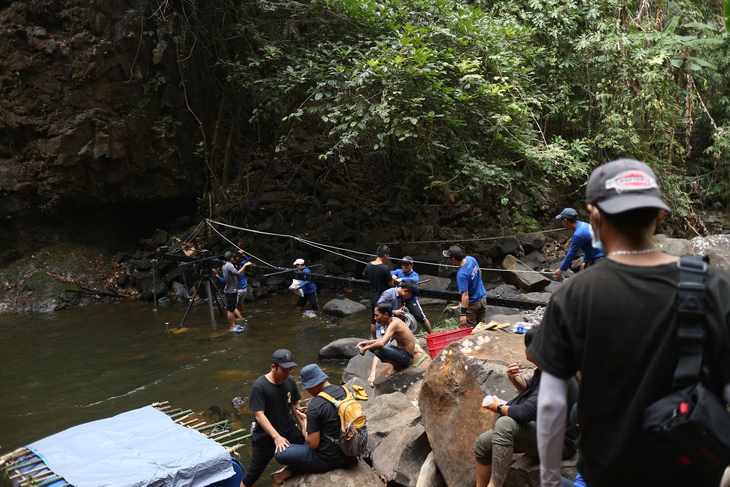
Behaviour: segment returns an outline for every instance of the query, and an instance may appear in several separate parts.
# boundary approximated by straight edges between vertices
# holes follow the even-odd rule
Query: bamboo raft
[[[16,487],[74,487],[61,476],[52,471],[40,457],[26,447],[21,447],[12,452],[0,457],[0,471],[4,482],[9,481],[11,486]],[[225,447],[234,458],[238,457],[237,451],[251,435],[242,429],[231,431],[229,426],[230,420],[224,420],[209,424],[205,421],[199,413],[170,406],[167,401],[150,404],[156,409],[164,413],[179,425],[196,430],[208,438]]]

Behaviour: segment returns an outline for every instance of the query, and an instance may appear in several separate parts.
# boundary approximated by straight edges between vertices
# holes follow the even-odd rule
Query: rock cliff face
[[[204,181],[203,162],[194,158],[189,134],[195,130],[180,91],[185,89],[193,106],[200,106],[201,89],[196,70],[184,71],[196,62],[178,28],[179,16],[165,14],[165,2],[134,0],[0,0],[0,131],[0,224],[8,228],[0,247],[23,249],[28,243],[28,228],[33,230],[33,245],[47,233],[41,230],[56,221],[66,224],[69,216],[89,208],[104,208],[105,218],[113,219],[115,210],[128,202],[156,202],[199,195]],[[176,62],[187,55],[187,63]]]

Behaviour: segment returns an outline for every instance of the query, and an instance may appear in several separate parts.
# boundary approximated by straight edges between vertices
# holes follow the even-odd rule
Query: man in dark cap
[[[486,299],[487,295],[482,280],[481,271],[475,257],[465,255],[461,247],[454,245],[443,251],[443,257],[449,258],[451,264],[459,266],[456,276],[458,290],[461,294],[460,319],[460,325],[463,327],[469,326],[474,327],[479,323],[485,321],[486,315]]]
[[[271,361],[270,371],[256,379],[251,390],[249,402],[249,409],[254,412],[255,424],[252,434],[252,445],[251,462],[241,483],[246,487],[251,487],[259,478],[274,455],[284,451],[292,444],[302,444],[305,440],[292,417],[292,413],[298,408],[301,397],[294,379],[290,375],[292,369],[295,365],[291,351],[284,349],[274,351]]]
[[[226,261],[222,267],[223,280],[225,284],[224,293],[227,303],[227,318],[229,325],[229,331],[236,333],[244,331],[244,329],[241,325],[237,325],[235,320],[237,315],[241,316],[237,309],[238,289],[238,272],[233,263],[236,255],[230,251],[226,251],[224,255],[224,260]]]
[[[302,429],[306,443],[291,445],[284,451],[276,453],[275,457],[278,463],[288,466],[273,474],[272,477],[277,485],[294,474],[310,472],[323,472],[343,467],[351,462],[356,461],[356,457],[349,457],[344,454],[342,448],[333,441],[340,437],[341,426],[339,415],[335,406],[328,399],[318,396],[322,391],[339,401],[345,399],[346,393],[343,387],[329,383],[328,376],[315,364],[310,364],[302,368],[300,375],[302,386],[313,398],[307,407],[294,411],[302,425]]]
[[[676,324],[679,273],[678,258],[662,252],[653,245],[654,230],[670,209],[662,199],[655,174],[646,164],[631,159],[621,159],[597,167],[590,176],[586,191],[586,201],[595,239],[605,247],[606,260],[589,272],[581,273],[554,293],[546,309],[542,323],[529,349],[530,356],[543,368],[538,405],[538,442],[541,465],[541,486],[548,487],[560,486],[560,449],[567,408],[565,390],[566,382],[580,370],[581,377],[578,421],[582,428],[578,469],[590,486],[718,486],[725,466],[713,471],[663,455],[642,433],[643,415],[648,406],[671,392],[679,354]],[[704,277],[704,340],[702,344],[702,365],[709,379],[706,385],[719,397],[730,400],[730,273],[709,266]]]
[[[430,322],[427,318],[420,304],[418,297],[418,283],[420,280],[420,275],[414,269],[414,261],[412,257],[408,256],[404,256],[401,260],[401,269],[397,269],[392,273],[395,285],[401,285],[411,280],[416,286],[415,291],[412,287],[409,291],[411,295],[410,297],[403,297],[403,303],[408,309],[411,315],[413,315],[417,322],[420,323],[427,334],[432,333],[432,328]]]
[[[555,272],[556,277],[562,277],[564,272],[571,266],[579,251],[583,251],[583,262],[581,265],[581,270],[586,268],[603,259],[604,255],[601,251],[593,246],[592,236],[590,226],[585,222],[578,220],[578,214],[576,210],[572,208],[566,208],[555,218],[560,219],[564,229],[572,231],[571,245],[559,268]]]

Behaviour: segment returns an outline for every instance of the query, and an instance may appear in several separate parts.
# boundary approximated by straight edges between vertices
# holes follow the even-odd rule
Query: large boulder
[[[530,292],[537,292],[541,291],[550,284],[550,280],[538,273],[515,257],[511,255],[506,255],[502,262],[502,267],[508,271],[504,273],[503,277],[506,282],[520,289]]]
[[[363,403],[364,412],[368,420],[368,451],[372,454],[379,446],[382,441],[394,432],[406,427],[413,427],[421,422],[421,411],[408,398],[405,393],[394,393],[375,397]]]
[[[328,301],[323,307],[323,311],[332,315],[345,317],[355,313],[363,311],[367,309],[364,305],[346,298],[341,299],[336,299]]]
[[[319,354],[320,358],[345,358],[349,359],[359,354],[355,346],[364,338],[350,337],[336,340],[326,345],[320,349]]]
[[[416,487],[446,487],[446,484],[436,464],[433,451],[428,456],[421,467],[416,485]]]
[[[524,336],[501,331],[487,331],[472,335],[447,345],[441,353],[435,357],[425,375],[418,404],[422,415],[427,436],[433,449],[438,467],[448,486],[466,486],[475,484],[475,470],[472,452],[475,439],[482,432],[492,428],[496,419],[494,414],[481,408],[480,404],[484,396],[492,394],[508,400],[518,394],[507,378],[506,369],[508,364],[517,361],[525,362],[524,349]]]
[[[371,459],[373,463],[373,468],[389,482],[394,482],[398,485],[412,487],[416,486],[421,467],[428,456],[431,452],[431,448],[423,426],[419,424],[412,426],[403,427],[395,431],[384,439],[376,450],[371,453]]]
[[[368,419],[368,449],[373,468],[387,481],[402,486],[416,487],[422,466],[432,451],[421,420],[420,410],[406,394],[397,392],[378,396],[364,404],[365,412]]]
[[[697,237],[691,240],[689,244],[684,249],[684,254],[698,254],[708,256],[712,264],[730,271],[730,235],[726,234],[721,235],[715,235],[707,237]]]
[[[349,468],[337,469],[322,473],[313,473],[295,476],[288,479],[286,482],[287,487],[383,487],[383,482],[378,474],[363,461],[361,459],[357,464]]]

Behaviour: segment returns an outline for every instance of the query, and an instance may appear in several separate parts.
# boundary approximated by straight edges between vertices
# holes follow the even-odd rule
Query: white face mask
[[[605,248],[602,243],[598,234],[594,232],[593,227],[593,218],[591,215],[591,221],[589,225],[589,232],[591,236],[592,242],[592,246],[600,252],[605,255],[606,253]]]

